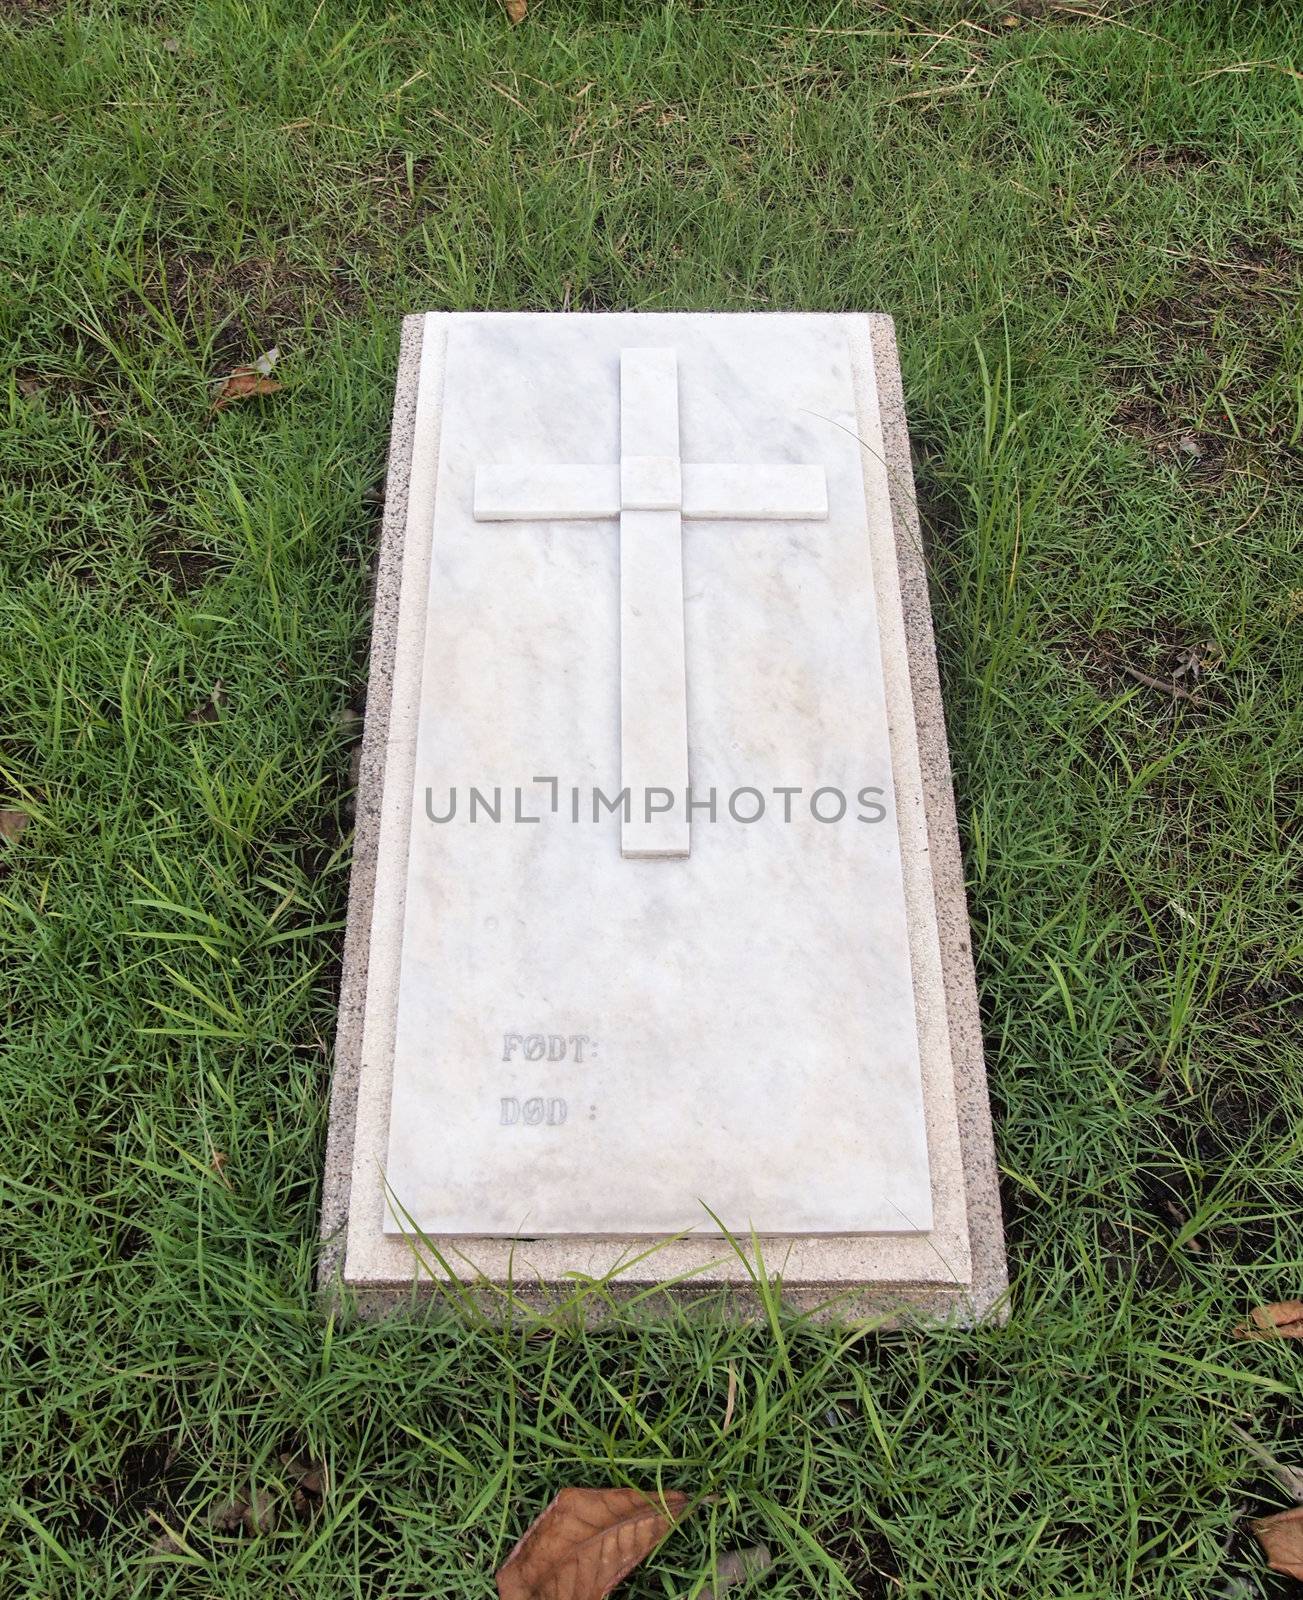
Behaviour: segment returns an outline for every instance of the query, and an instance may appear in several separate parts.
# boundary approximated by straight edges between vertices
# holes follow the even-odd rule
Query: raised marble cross
[[[630,796],[622,825],[621,854],[627,857],[687,857],[691,843],[686,804],[688,761],[682,560],[682,519],[822,519],[828,515],[825,470],[820,465],[698,464],[680,460],[676,351],[670,348],[632,348],[621,351],[619,464],[480,466],[475,475],[474,516],[480,521],[620,519],[621,783]],[[649,797],[657,789],[672,797],[672,805],[650,813],[667,802]]]

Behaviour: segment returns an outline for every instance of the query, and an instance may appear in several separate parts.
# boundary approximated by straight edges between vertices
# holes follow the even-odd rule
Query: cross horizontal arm
[[[685,519],[774,520],[823,520],[829,514],[825,470],[820,465],[682,464],[681,514]],[[592,465],[499,465],[478,467],[475,477],[474,516],[478,521],[615,519],[622,507],[620,466]]]
[[[478,467],[474,478],[474,518],[480,521],[531,520],[539,521],[605,519],[617,518],[620,508],[620,469],[618,465],[502,465]]]
[[[822,465],[683,464],[683,517],[694,519],[741,519],[745,520],[824,519],[829,515],[825,470]]]

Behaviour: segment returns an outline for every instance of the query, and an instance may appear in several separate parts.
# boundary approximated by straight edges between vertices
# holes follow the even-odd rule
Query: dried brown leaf
[[[280,1460],[286,1471],[287,1476],[295,1482],[299,1490],[310,1496],[324,1498],[329,1490],[329,1475],[326,1463],[298,1453],[288,1451],[281,1454]]]
[[[524,20],[527,14],[527,0],[504,0],[504,6],[509,20],[513,25],[518,24]]]
[[[228,1533],[242,1532],[247,1535],[254,1536],[273,1531],[279,1518],[275,1497],[266,1490],[252,1489],[247,1500],[238,1496],[228,1502],[217,1502],[208,1510],[208,1524],[214,1531]]]
[[[678,1491],[665,1491],[661,1497],[630,1488],[585,1489],[564,1488],[524,1534],[496,1575],[500,1600],[601,1600],[658,1545],[686,1510],[690,1497]]]
[[[1258,1306],[1250,1312],[1250,1321],[1235,1330],[1239,1337],[1255,1339],[1268,1338],[1280,1338],[1303,1339],[1303,1300],[1291,1300]]]
[[[264,396],[275,392],[283,386],[277,381],[247,369],[237,369],[225,379],[212,404],[213,412],[220,411],[235,400],[253,396]]]
[[[30,816],[20,809],[0,809],[0,838],[8,844],[15,844],[30,822]]]
[[[148,1520],[162,1531],[152,1541],[150,1553],[152,1557],[159,1558],[174,1555],[184,1555],[193,1556],[195,1552],[180,1531],[174,1528],[161,1516],[152,1509],[147,1512]]]
[[[255,1489],[251,1493],[250,1502],[246,1507],[242,1522],[244,1532],[251,1536],[273,1532],[278,1520],[278,1512],[275,1499],[269,1492]]]
[[[1230,1422],[1230,1429],[1244,1444],[1249,1451],[1272,1476],[1286,1494],[1299,1505],[1303,1506],[1303,1470],[1281,1461],[1264,1445],[1236,1423]]]
[[[228,697],[223,680],[218,678],[208,698],[189,712],[186,720],[195,724],[207,723],[218,719],[221,709],[226,705]]]
[[[1277,1573],[1303,1581],[1303,1506],[1288,1510],[1251,1523],[1253,1533],[1262,1547],[1270,1569]]]
[[[279,347],[273,347],[250,365],[237,366],[226,378],[219,380],[211,408],[215,413],[238,399],[271,394],[282,386],[270,376],[279,356]]]
[[[727,1552],[718,1559],[715,1565],[716,1582],[713,1587],[709,1585],[700,1591],[700,1600],[714,1600],[737,1584],[763,1574],[773,1565],[773,1558],[769,1548],[762,1543],[739,1550]]]
[[[727,1433],[733,1417],[737,1393],[737,1378],[735,1365],[731,1360],[728,1364],[728,1382],[727,1386],[725,1411],[721,1429],[721,1433]]]
[[[247,1502],[240,1498],[229,1501],[216,1502],[209,1509],[207,1517],[208,1524],[214,1531],[232,1533],[241,1529],[250,1508]]]

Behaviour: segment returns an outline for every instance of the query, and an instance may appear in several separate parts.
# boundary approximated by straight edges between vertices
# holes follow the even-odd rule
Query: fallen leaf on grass
[[[291,1508],[302,1520],[311,1520],[329,1492],[329,1473],[326,1463],[291,1451],[281,1453],[280,1459],[287,1475],[295,1484],[291,1497]]]
[[[1229,1428],[1244,1444],[1249,1451],[1272,1476],[1288,1496],[1299,1505],[1303,1507],[1303,1470],[1281,1461],[1272,1452],[1238,1424],[1231,1422]]]
[[[242,1532],[251,1536],[268,1533],[274,1530],[278,1517],[275,1500],[269,1492],[254,1489],[247,1500],[237,1498],[229,1502],[217,1504],[209,1510],[208,1523],[215,1531],[231,1533]]]
[[[1255,1307],[1250,1314],[1250,1321],[1235,1330],[1237,1336],[1250,1339],[1279,1338],[1303,1339],[1303,1301],[1291,1300]]]
[[[767,1546],[760,1544],[735,1551],[727,1552],[719,1558],[715,1565],[716,1581],[713,1587],[709,1585],[701,1590],[699,1600],[714,1600],[736,1584],[758,1576],[767,1571],[773,1563],[773,1557]]]
[[[1251,1524],[1253,1533],[1262,1547],[1271,1571],[1303,1581],[1303,1505],[1256,1521]]]
[[[246,1534],[255,1535],[274,1531],[278,1518],[276,1503],[272,1495],[266,1491],[253,1490],[243,1520],[243,1528]]]
[[[737,1376],[734,1364],[731,1360],[728,1364],[728,1378],[725,1411],[721,1429],[721,1433],[727,1433],[733,1417],[735,1407],[737,1391]]]
[[[235,400],[252,396],[264,396],[278,391],[281,385],[278,381],[257,374],[247,369],[237,369],[227,377],[213,402],[212,411],[219,411]]]
[[[14,844],[29,824],[31,818],[21,809],[0,809],[0,838],[8,844]]]
[[[218,1532],[233,1533],[239,1531],[249,1510],[247,1502],[238,1498],[228,1502],[217,1502],[208,1509],[207,1520],[209,1527]]]
[[[1220,645],[1214,640],[1207,640],[1196,644],[1182,651],[1179,658],[1179,663],[1172,673],[1173,680],[1177,680],[1188,675],[1196,681],[1206,669],[1221,665],[1224,659]]]
[[[271,394],[283,386],[269,375],[279,357],[279,347],[274,347],[248,366],[238,366],[224,379],[218,380],[219,386],[212,403],[212,412],[220,411],[236,399]]]
[[[228,698],[223,680],[219,678],[215,681],[213,689],[207,699],[190,711],[185,720],[194,724],[208,723],[218,719],[221,710],[227,702]]]
[[[690,1497],[675,1490],[656,1497],[631,1488],[586,1489],[570,1487],[561,1491],[524,1534],[496,1575],[500,1600],[601,1600],[659,1544],[686,1511]]]
[[[152,1509],[147,1512],[148,1520],[162,1530],[152,1541],[150,1552],[151,1556],[157,1558],[175,1555],[184,1555],[193,1557],[196,1553],[179,1530],[175,1529],[161,1516]]]
[[[509,20],[513,25],[522,22],[527,14],[527,0],[504,0],[504,6]]]

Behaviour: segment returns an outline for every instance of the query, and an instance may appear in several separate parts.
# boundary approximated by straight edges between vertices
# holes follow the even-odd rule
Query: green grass
[[[777,1561],[750,1592],[767,1596],[1060,1597],[1275,1595],[1243,1520],[1281,1501],[1232,1423],[1303,1465],[1302,1346],[1237,1342],[1231,1330],[1251,1304],[1303,1293],[1299,784],[1303,614],[1298,190],[1303,26],[1284,6],[940,5],[542,3],[513,31],[491,3],[162,2],[8,7],[0,27],[0,478],[0,799],[33,819],[0,860],[0,1271],[0,1592],[10,1596],[486,1596],[496,1564],[559,1485],[625,1482],[714,1495],[627,1586],[630,1596],[693,1595],[719,1552],[764,1539]],[[314,1300],[315,1235],[349,851],[347,707],[364,687],[368,592],[400,312],[483,307],[883,308],[897,315],[929,548],[1014,1277],[1007,1327],[861,1338],[784,1319],[749,1332],[701,1321],[590,1332],[327,1323]],[[212,1530],[212,1504],[285,1482],[284,1450],[325,1457],[333,1477],[323,1509],[252,1538]],[[208,379],[278,343],[283,392],[210,417]],[[1168,678],[1194,650],[1204,666],[1196,705],[1126,675]],[[188,720],[220,678],[228,698],[215,721]],[[150,1554],[164,1522],[179,1535],[175,1554]]]

